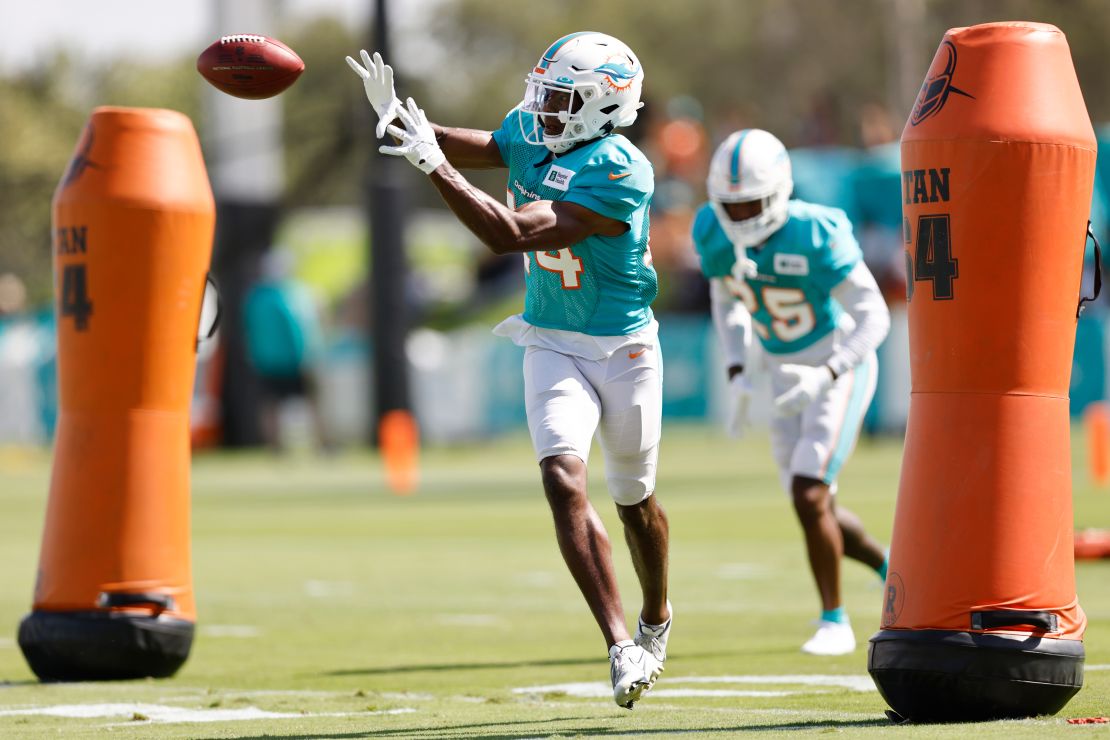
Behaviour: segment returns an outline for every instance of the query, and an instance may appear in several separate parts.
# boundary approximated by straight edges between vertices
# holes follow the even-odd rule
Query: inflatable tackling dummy
[[[1085,616],[1078,603],[1074,576],[1068,393],[1097,146],[1063,33],[1051,25],[1014,22],[950,29],[940,45],[901,138],[902,189],[908,280],[912,395],[880,630],[870,641],[868,670],[895,713],[914,721],[972,721],[1055,713],[1081,688],[1083,675]]]
[[[19,644],[34,673],[44,680],[115,679],[172,675],[189,656],[195,623],[189,544],[189,410],[200,319],[215,222],[214,202],[196,135],[188,117],[169,110],[97,108],[87,124],[53,200],[53,243],[58,345],[59,414],[50,491],[32,611],[19,626]]]

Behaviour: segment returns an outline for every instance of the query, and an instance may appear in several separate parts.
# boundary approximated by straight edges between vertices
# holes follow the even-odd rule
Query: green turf
[[[797,527],[778,485],[765,438],[733,443],[711,428],[670,425],[665,432],[658,491],[672,524],[671,593],[676,615],[668,668],[656,689],[630,713],[605,698],[582,698],[563,692],[513,693],[513,688],[608,680],[605,647],[559,557],[525,434],[473,447],[425,451],[422,489],[404,499],[385,492],[380,462],[366,453],[325,458],[204,455],[194,465],[193,563],[200,624],[191,657],[176,678],[158,681],[41,685],[34,680],[14,642],[18,621],[29,608],[49,478],[49,457],[46,452],[0,449],[0,737],[162,737],[487,738],[603,736],[649,737],[891,733],[922,737],[1037,737],[1099,730],[1067,726],[1065,718],[1110,714],[1110,561],[1079,564],[1079,594],[1089,617],[1087,684],[1057,718],[957,726],[890,727],[877,692],[801,682],[698,683],[689,679],[722,676],[844,675],[866,678],[865,639],[877,629],[881,591],[876,575],[854,562],[844,567],[845,600],[862,646],[850,657],[817,659],[798,652],[818,609]],[[900,456],[899,442],[864,443],[841,475],[841,498],[884,541],[889,539]],[[194,723],[153,723],[141,708],[135,716],[78,718],[10,714],[12,710],[95,703],[148,704],[211,711],[256,708],[293,717]],[[1081,526],[1110,526],[1110,492],[1089,485],[1077,436],[1075,470],[1076,521]],[[635,579],[619,534],[613,544],[629,617],[636,613]],[[619,533],[598,465],[592,475],[594,498],[611,533]],[[783,696],[665,696],[667,689],[781,691]]]

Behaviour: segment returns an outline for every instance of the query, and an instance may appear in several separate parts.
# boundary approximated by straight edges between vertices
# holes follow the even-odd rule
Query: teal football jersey
[[[623,136],[613,134],[596,139],[556,157],[546,147],[527,144],[523,139],[519,111],[513,109],[493,136],[508,168],[508,204],[515,209],[532,200],[569,201],[630,226],[624,234],[615,237],[591,236],[567,248],[525,253],[526,285],[524,319],[532,325],[600,336],[627,335],[641,329],[652,320],[651,304],[658,291],[657,277],[651,262],[648,240],[649,223],[648,210],[654,187],[653,167],[644,155]]]
[[[710,204],[704,204],[696,214],[692,237],[706,278],[723,278],[735,296],[745,304],[752,316],[754,329],[766,351],[777,354],[790,353],[807,348],[827,335],[836,327],[843,310],[831,295],[832,291],[861,260],[862,254],[846,215],[838,209],[793,200],[788,203],[788,221],[757,249],[748,249],[748,257],[756,263],[757,275],[744,281],[733,279],[732,272],[736,258],[732,244],[721,227]]]

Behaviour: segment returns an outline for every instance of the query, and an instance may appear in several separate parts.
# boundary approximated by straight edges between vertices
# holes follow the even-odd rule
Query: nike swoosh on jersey
[[[631,359],[635,359],[639,357],[647,351],[646,348],[636,352],[628,352],[628,357]]]
[[[629,176],[633,174],[632,172],[629,172],[617,174],[612,172],[608,173],[608,178],[611,180],[618,180]]]

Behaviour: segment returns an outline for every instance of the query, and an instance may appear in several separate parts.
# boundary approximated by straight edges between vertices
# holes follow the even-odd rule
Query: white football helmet
[[[597,32],[576,32],[558,39],[544,53],[526,80],[527,85],[520,118],[523,137],[529,144],[542,145],[557,153],[568,150],[576,143],[608,134],[614,129],[634,123],[639,108],[643,79],[643,71],[638,59],[624,43],[613,37]]]
[[[788,217],[787,206],[793,187],[791,163],[786,149],[780,140],[769,132],[758,129],[745,129],[733,133],[717,148],[711,160],[707,182],[707,191],[715,213],[721,226],[738,250],[759,245],[786,223]],[[758,214],[743,220],[733,220],[725,210],[724,204],[746,202],[762,201],[762,208]]]

